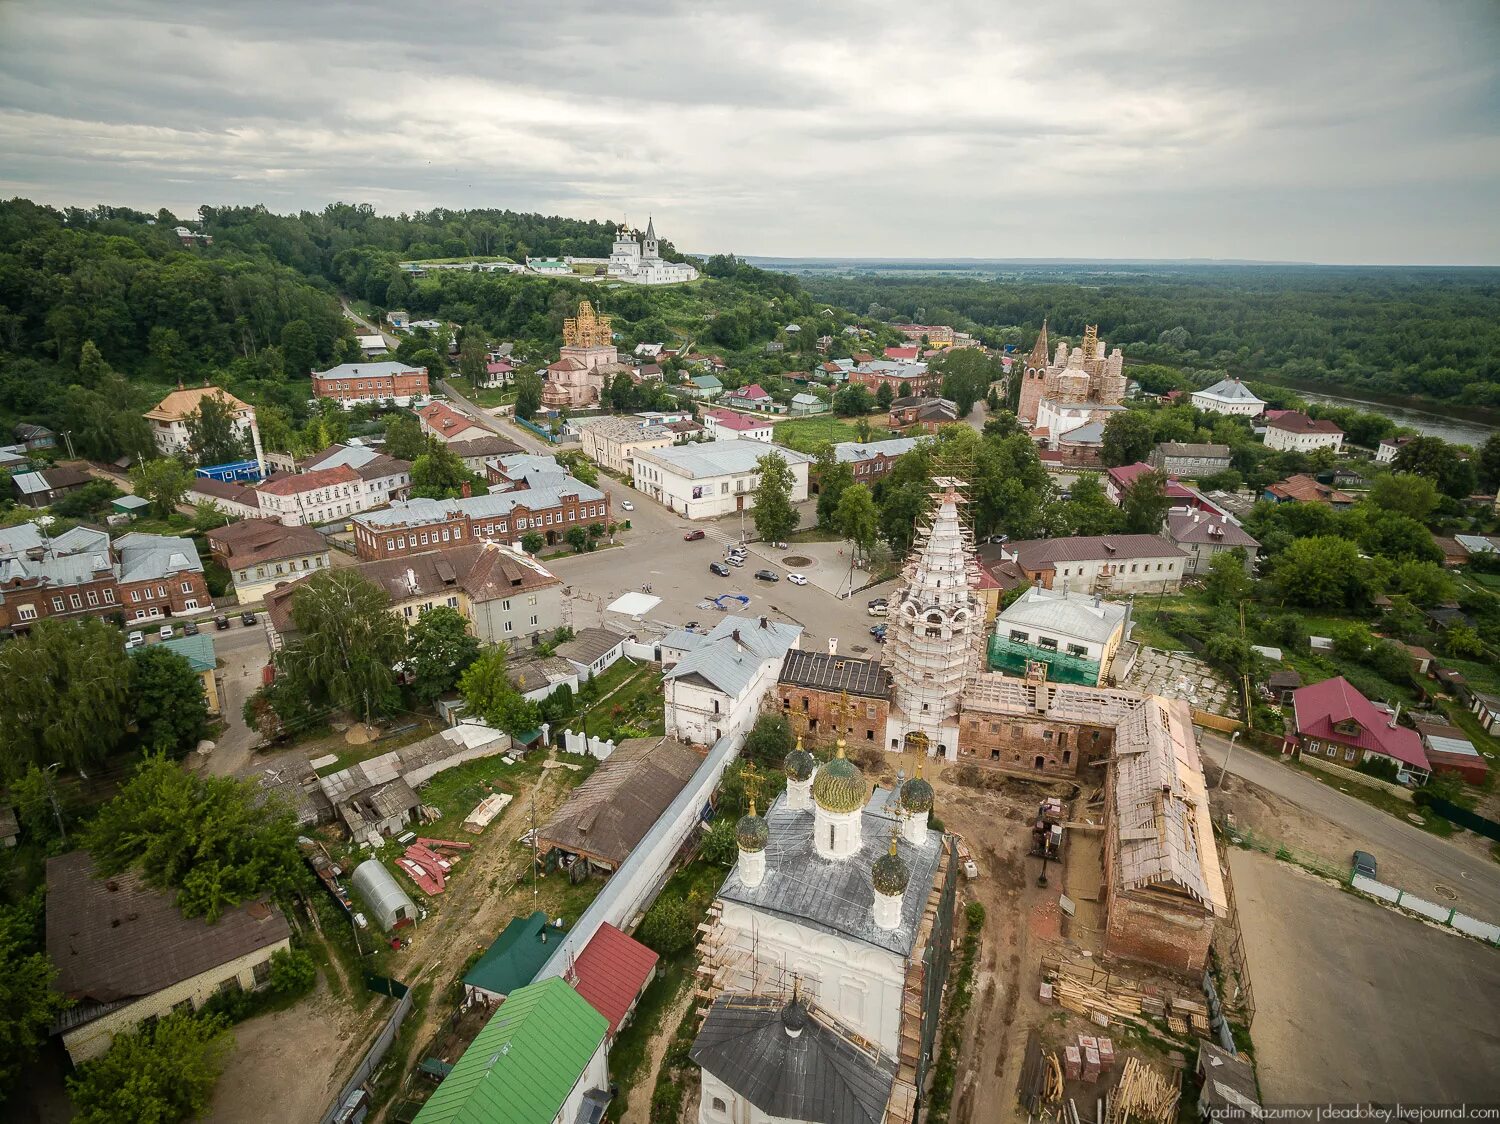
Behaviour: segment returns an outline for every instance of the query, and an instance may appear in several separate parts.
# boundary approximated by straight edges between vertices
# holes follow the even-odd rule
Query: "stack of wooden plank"
[[[1060,971],[1055,982],[1054,994],[1059,1005],[1072,1012],[1088,1016],[1098,1013],[1111,1020],[1141,1021],[1142,997],[1139,991],[1127,986],[1114,986],[1106,988]]]
[[[1111,1096],[1108,1114],[1108,1124],[1126,1124],[1130,1120],[1163,1124],[1175,1119],[1181,1091],[1179,1074],[1166,1075],[1132,1056],[1127,1059],[1118,1085]]]

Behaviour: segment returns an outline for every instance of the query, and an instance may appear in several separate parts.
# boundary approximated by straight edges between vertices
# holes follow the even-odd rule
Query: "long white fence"
[[[1467,935],[1473,936],[1492,944],[1500,945],[1500,926],[1465,915],[1452,908],[1420,898],[1401,889],[1356,873],[1350,882],[1353,888],[1424,918],[1455,929]]]

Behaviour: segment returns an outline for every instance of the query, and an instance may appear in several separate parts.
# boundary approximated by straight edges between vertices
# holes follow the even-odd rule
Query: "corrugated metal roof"
[[[832,655],[823,652],[794,649],[788,651],[783,661],[779,682],[823,690],[848,692],[852,695],[884,699],[890,691],[890,674],[879,661]]]
[[[1107,642],[1123,622],[1127,611],[1125,606],[1105,601],[1093,595],[1032,587],[998,615],[996,634],[1001,635],[1001,622],[1008,626],[1022,625],[1055,633],[1058,639],[1074,638],[1099,643]]]
[[[609,1020],[609,1033],[613,1035],[653,975],[659,959],[658,954],[609,923],[600,926],[576,961],[571,980],[580,995]]]
[[[418,1113],[415,1124],[553,1124],[605,1037],[608,1021],[561,979],[547,979],[512,992]]]
[[[754,441],[725,441],[688,445],[638,452],[635,459],[656,464],[678,475],[693,479],[729,475],[753,471],[759,459],[771,453],[779,454],[789,465],[811,463],[813,458],[793,450]]]
[[[1301,736],[1364,749],[1425,770],[1430,768],[1418,734],[1413,730],[1397,725],[1392,715],[1377,708],[1344,677],[1340,676],[1297,689],[1292,696],[1297,731]],[[1342,723],[1353,723],[1353,731],[1346,733],[1335,728]]]
[[[539,910],[526,917],[514,917],[463,978],[463,983],[504,997],[533,982],[538,972],[564,935],[549,928],[547,915]]]

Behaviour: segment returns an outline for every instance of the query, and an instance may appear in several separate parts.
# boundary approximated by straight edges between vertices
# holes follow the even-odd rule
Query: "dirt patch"
[[[662,1016],[659,1027],[650,1041],[646,1066],[630,1096],[622,1120],[623,1124],[650,1124],[652,1095],[666,1053],[694,997],[694,989],[690,986],[685,988],[673,1006]],[[696,1112],[689,1116],[685,1111],[681,1119],[690,1120],[698,1118]],[[695,1081],[692,1087],[698,1087]]]
[[[798,555],[789,555],[784,557],[780,560],[782,565],[794,569],[808,567],[814,565],[814,559],[806,556]]]
[[[216,1087],[207,1120],[215,1124],[253,1124],[267,1119],[269,1105],[275,1105],[274,1115],[280,1120],[317,1121],[349,1076],[376,1025],[387,1015],[384,1005],[373,1004],[363,1012],[355,1011],[331,993],[322,978],[313,994],[290,1009],[252,1018],[233,1027],[236,1046]]]

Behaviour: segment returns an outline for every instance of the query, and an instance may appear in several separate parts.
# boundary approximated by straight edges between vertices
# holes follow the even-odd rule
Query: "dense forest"
[[[1098,324],[1102,338],[1125,349],[1128,359],[1270,377],[1380,393],[1425,397],[1441,402],[1500,407],[1500,271],[1487,269],[1395,269],[1240,265],[1228,266],[1050,267],[959,277],[911,272],[832,276],[810,272],[802,280],[813,296],[884,319],[893,316],[971,328],[990,343],[1029,346],[1045,317],[1054,334],[1077,338],[1086,324]]]

